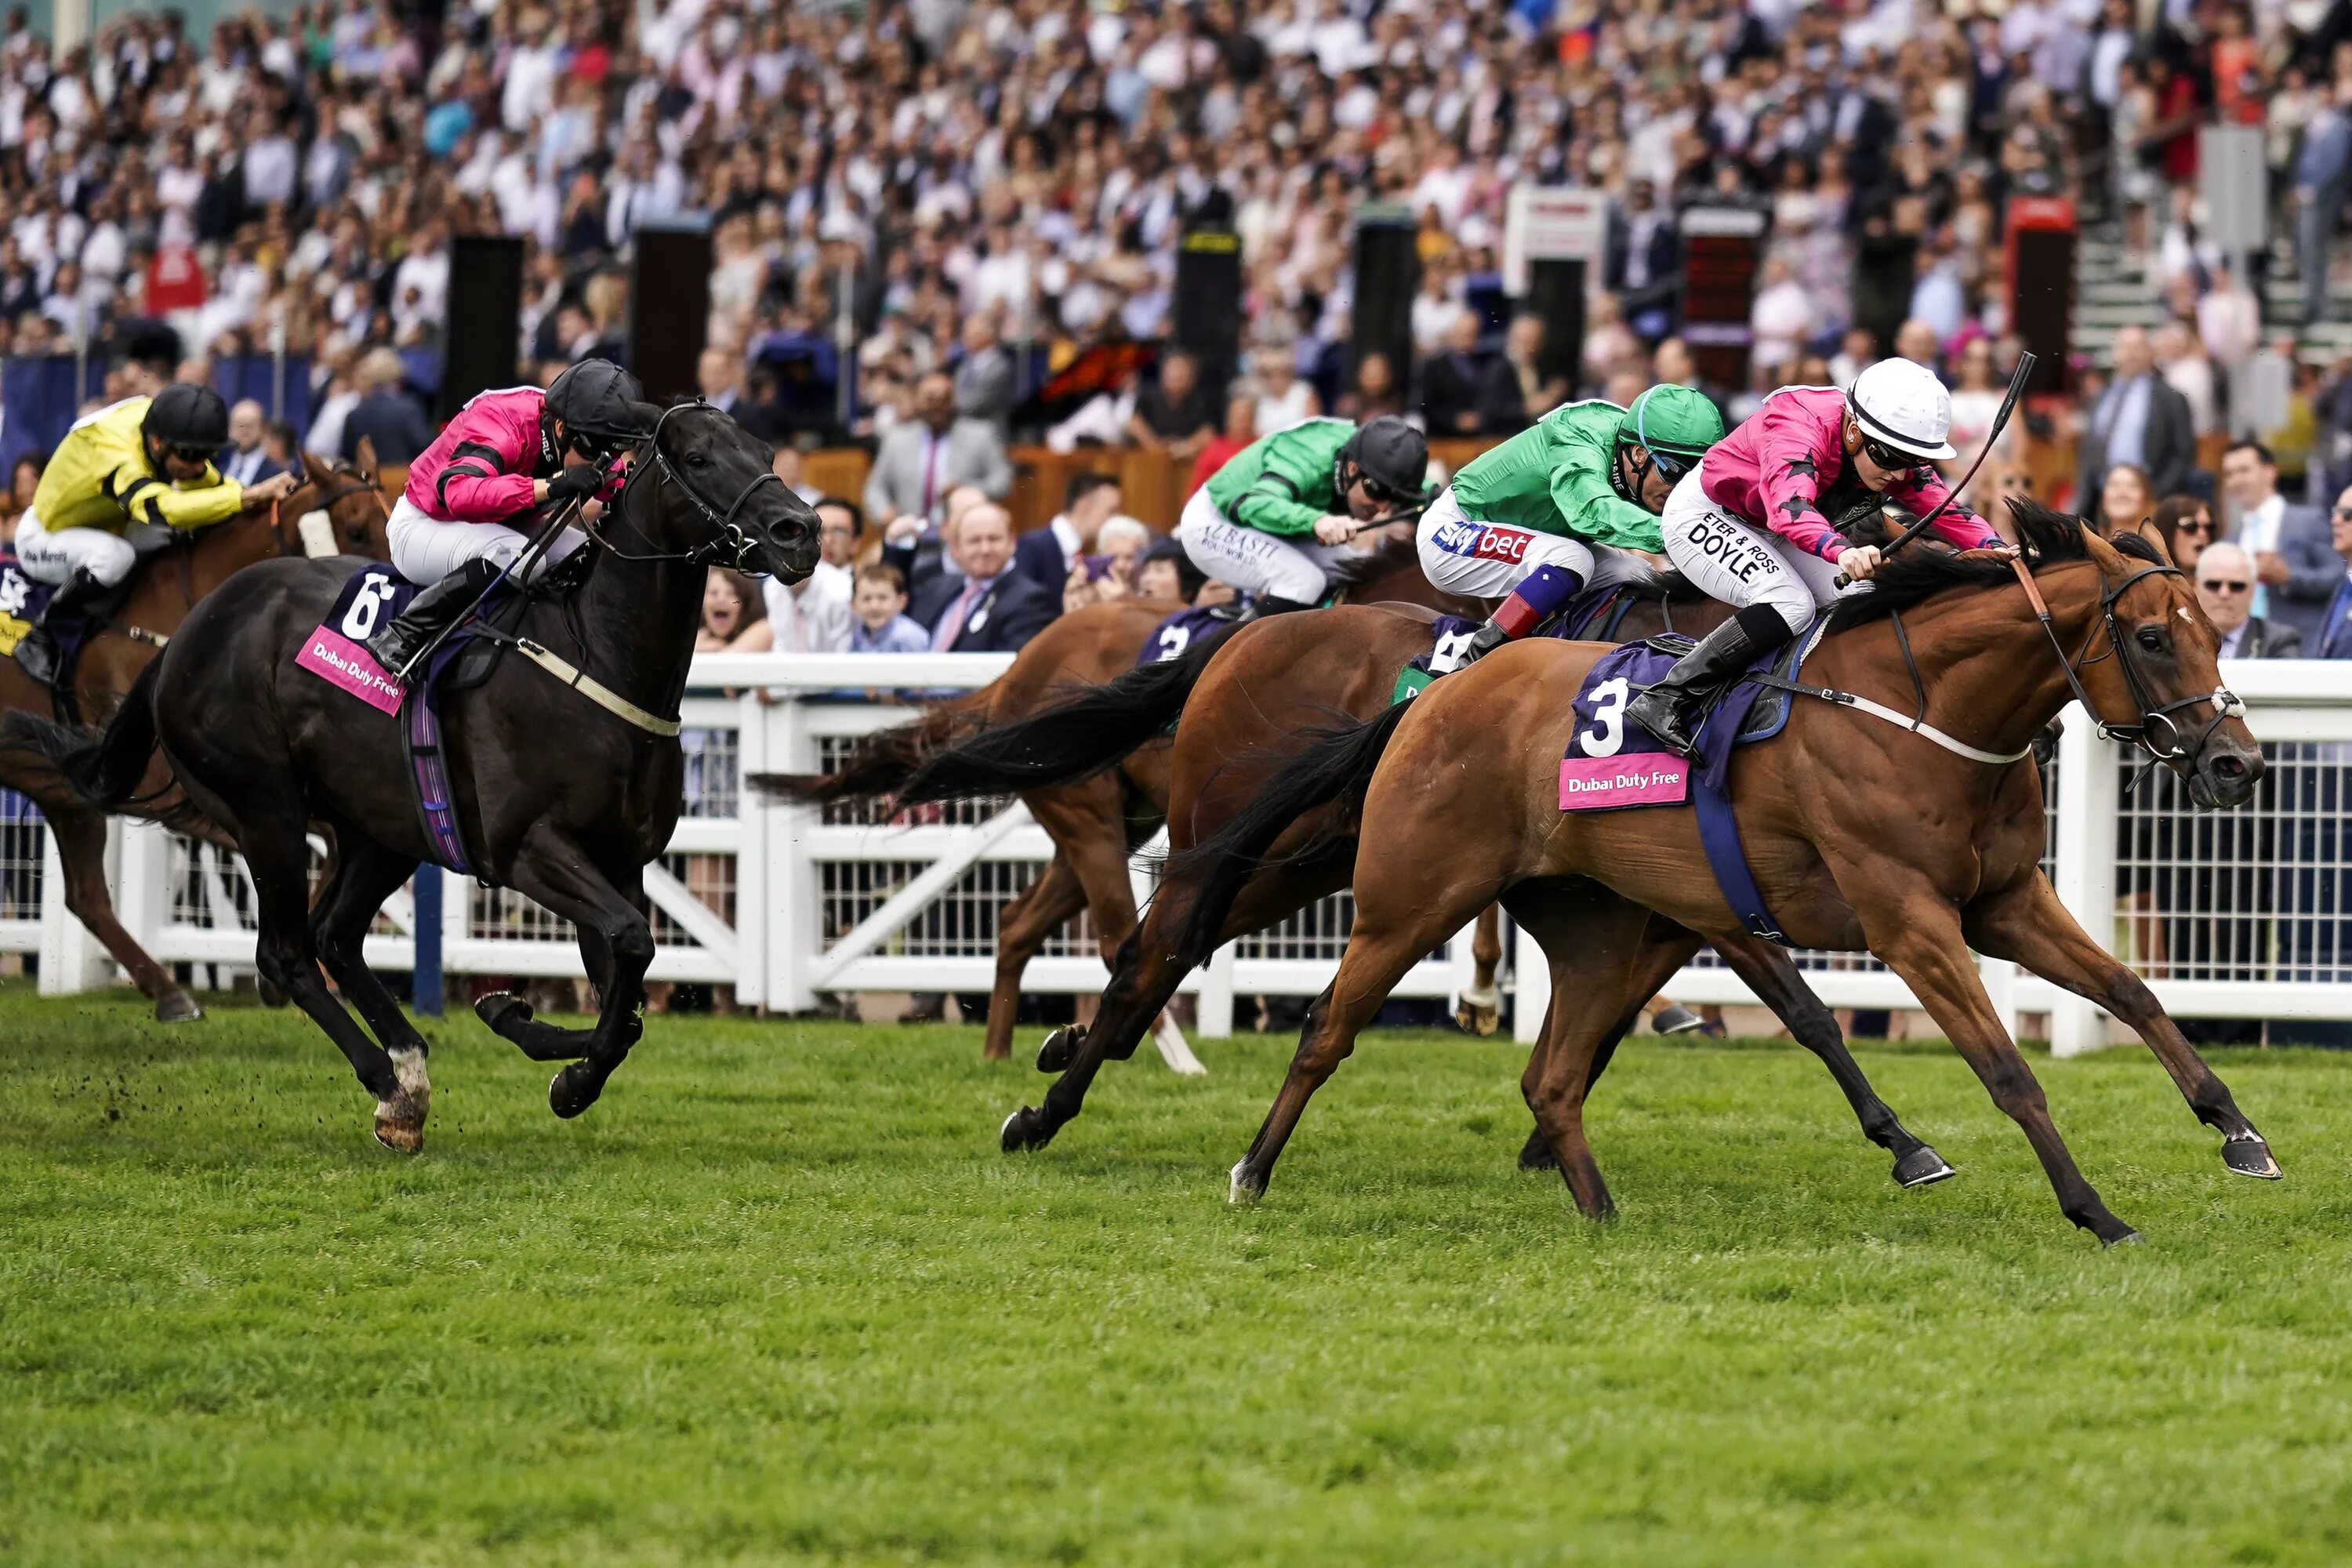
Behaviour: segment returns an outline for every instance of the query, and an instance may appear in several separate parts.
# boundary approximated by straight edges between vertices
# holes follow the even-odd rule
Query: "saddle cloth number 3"
[[[365,576],[338,629],[353,642],[364,643],[373,631],[391,582],[389,574],[379,572],[370,572]]]
[[[1601,683],[1591,690],[1593,726],[1576,734],[1576,749],[1585,756],[1598,758],[1612,757],[1621,750],[1624,740],[1623,711],[1630,696],[1629,680],[1624,678],[1615,678]]]

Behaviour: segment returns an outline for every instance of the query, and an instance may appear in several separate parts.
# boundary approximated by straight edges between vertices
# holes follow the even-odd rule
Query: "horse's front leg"
[[[598,1020],[587,1037],[584,1058],[567,1066],[550,1082],[550,1107],[559,1117],[575,1117],[595,1102],[608,1079],[640,1036],[645,973],[656,952],[650,926],[641,909],[641,874],[635,869],[617,875],[557,830],[542,822],[529,830],[509,870],[512,886],[579,928],[583,950],[603,961],[590,967],[607,982],[600,994]]]

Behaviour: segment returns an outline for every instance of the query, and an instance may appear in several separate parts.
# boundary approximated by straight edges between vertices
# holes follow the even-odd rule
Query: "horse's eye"
[[[687,461],[689,467],[697,468],[708,468],[709,460],[705,454],[698,451],[688,454]]]
[[[2165,647],[2167,639],[2162,632],[2151,627],[2143,627],[2137,634],[2137,639],[2140,647],[2151,652],[2161,652]]]

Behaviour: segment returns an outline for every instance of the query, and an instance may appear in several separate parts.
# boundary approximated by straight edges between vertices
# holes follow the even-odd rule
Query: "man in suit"
[[[942,370],[925,374],[916,387],[916,418],[895,426],[881,441],[865,492],[866,513],[876,526],[887,530],[903,517],[927,525],[937,521],[949,491],[961,484],[976,484],[991,500],[1002,500],[1009,490],[1013,475],[1002,437],[994,426],[982,419],[957,417],[953,379]]]
[[[1002,434],[1009,428],[1014,389],[1014,366],[1011,353],[1001,345],[992,312],[982,310],[966,319],[961,339],[962,353],[954,374],[955,406],[960,416],[986,420]]]
[[[247,398],[233,405],[229,416],[230,445],[223,448],[215,463],[223,477],[241,486],[252,486],[286,470],[285,466],[271,460],[265,445],[267,427],[265,412],[257,402]]]
[[[1446,347],[1423,363],[1420,378],[1424,422],[1433,437],[1511,433],[1524,425],[1524,418],[1514,418],[1519,400],[1515,377],[1499,355],[1479,351],[1480,320],[1465,310],[1448,326]]]
[[[417,402],[403,390],[405,370],[396,352],[382,347],[370,353],[358,367],[357,379],[362,396],[344,420],[341,456],[348,460],[358,461],[360,441],[369,440],[377,464],[396,467],[411,464],[436,438]]]
[[[2082,496],[2097,496],[2109,466],[2131,463],[2148,474],[2153,500],[2183,492],[2197,450],[2189,400],[2158,375],[2148,335],[2141,326],[2126,326],[2118,331],[2115,344],[2115,373],[2105,391],[2088,412],[2078,464]]]
[[[2330,514],[2331,542],[2336,553],[2347,565],[2324,612],[2316,638],[2311,643],[2310,657],[2330,659],[2352,659],[2352,487],[2347,487],[2337,498]]]
[[[1674,215],[1657,203],[1653,182],[1638,179],[1630,182],[1624,208],[1612,210],[1604,243],[1604,279],[1607,289],[1620,296],[1623,321],[1648,342],[1654,342],[1672,331],[1678,310],[1682,272],[1682,250]]]
[[[1055,618],[1061,607],[1058,589],[1049,592],[1013,567],[1013,537],[1011,513],[992,502],[974,507],[961,517],[952,543],[961,577],[940,574],[920,589],[908,612],[931,633],[933,651],[1016,651]]]
[[[2221,635],[2219,657],[2225,658],[2282,658],[2301,657],[2304,638],[2298,626],[2252,614],[2256,584],[2250,556],[2235,543],[2222,542],[2207,546],[2198,556],[2194,573],[2200,604]]]
[[[1060,599],[1068,574],[1080,558],[1093,550],[1097,531],[1105,521],[1118,514],[1124,499],[1118,479],[1114,475],[1088,471],[1073,474],[1066,485],[1064,509],[1043,529],[1021,535],[1013,556],[1018,571]]]
[[[2251,439],[2234,442],[2223,455],[2221,486],[2238,513],[2233,540],[2252,563],[2256,587],[2249,613],[2294,626],[2307,643],[2315,636],[2323,612],[2345,574],[2331,544],[2328,521],[2321,507],[2289,505],[2277,491],[2275,465],[2266,447]]]

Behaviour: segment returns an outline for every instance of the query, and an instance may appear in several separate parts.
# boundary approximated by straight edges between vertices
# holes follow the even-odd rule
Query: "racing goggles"
[[[609,467],[635,444],[634,440],[585,431],[572,434],[568,443],[570,449],[592,464]]]
[[[1927,460],[1915,454],[1901,450],[1865,436],[1862,444],[1863,452],[1875,466],[1898,475],[1929,466]]]
[[[167,456],[187,462],[210,463],[215,456],[218,448],[209,444],[193,444],[189,445],[167,444],[162,448]]]

